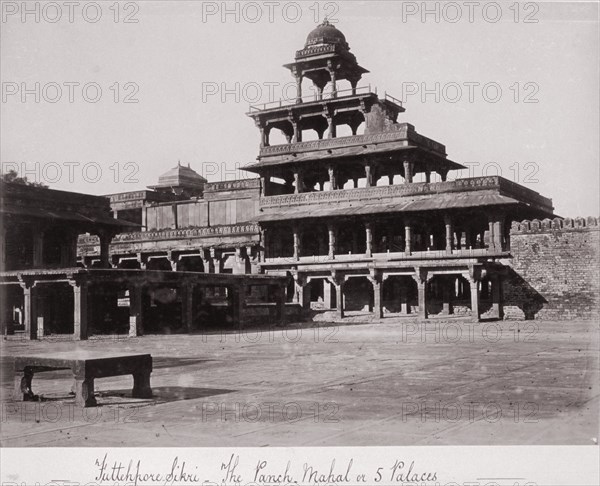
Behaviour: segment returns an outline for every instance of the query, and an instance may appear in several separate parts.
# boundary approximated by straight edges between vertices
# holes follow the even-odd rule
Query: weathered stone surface
[[[553,220],[548,219],[517,222],[513,223],[510,237],[511,271],[505,285],[505,310],[507,318],[570,319],[584,318],[589,319],[597,319],[599,315],[600,275],[600,229],[597,218],[579,218],[562,220],[557,218]]]

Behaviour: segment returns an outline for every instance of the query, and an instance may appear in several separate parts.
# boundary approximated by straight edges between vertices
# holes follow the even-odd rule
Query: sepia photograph
[[[0,35],[0,242],[1,486],[52,486],[406,485],[583,486],[598,484],[600,411],[600,144],[599,3],[592,1],[203,1],[197,0],[1,1]]]

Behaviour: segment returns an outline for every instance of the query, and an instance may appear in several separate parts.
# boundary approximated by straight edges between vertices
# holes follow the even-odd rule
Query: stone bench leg
[[[134,383],[132,393],[132,398],[153,398],[152,390],[150,386],[150,377],[151,371],[141,371],[133,374]]]
[[[34,374],[32,370],[28,368],[25,368],[22,376],[17,372],[15,373],[14,390],[14,400],[26,401],[35,399],[36,397],[31,388],[32,379]]]
[[[98,405],[94,396],[94,379],[87,379],[75,378],[73,388],[75,392],[75,399],[76,405],[83,407],[92,407]]]

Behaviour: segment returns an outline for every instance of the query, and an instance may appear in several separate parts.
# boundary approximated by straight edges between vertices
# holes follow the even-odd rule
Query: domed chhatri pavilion
[[[297,97],[251,107],[248,113],[261,133],[258,159],[244,168],[259,178],[210,183],[180,163],[161,177],[158,184],[135,199],[131,193],[110,196],[112,203],[135,208],[144,231],[116,236],[109,251],[113,267],[168,269],[210,273],[262,274],[288,277],[287,312],[325,311],[335,313],[339,320],[349,312],[372,312],[377,317],[412,314],[419,316],[465,314],[474,319],[533,316],[540,310],[559,318],[566,312],[561,304],[564,272],[555,286],[531,264],[530,241],[539,232],[558,229],[571,239],[592,234],[556,219],[539,226],[535,219],[555,218],[551,200],[523,186],[497,176],[450,180],[447,175],[465,167],[449,158],[444,145],[417,132],[414,126],[401,119],[406,109],[398,99],[359,83],[368,70],[360,66],[341,30],[326,21],[309,33],[303,48],[295,53],[294,61],[284,66],[296,79]],[[94,264],[98,244],[82,238],[79,249],[82,264]],[[577,291],[570,299],[587,299],[590,279],[570,282]],[[567,254],[573,259],[564,264],[571,268],[579,264],[571,252],[560,252],[554,247],[544,250],[556,255],[555,262]],[[580,316],[596,305],[581,304]],[[585,231],[598,231],[592,220]],[[553,246],[563,237],[554,235]],[[588,239],[577,248],[588,248]],[[549,245],[545,239],[535,245]]]

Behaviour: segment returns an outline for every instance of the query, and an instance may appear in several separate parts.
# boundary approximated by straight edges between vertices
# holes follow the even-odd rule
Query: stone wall
[[[506,318],[547,319],[597,319],[599,315],[600,271],[600,246],[598,218],[551,219],[513,222],[510,234],[510,250],[513,257],[511,264],[512,268],[504,285]]]

